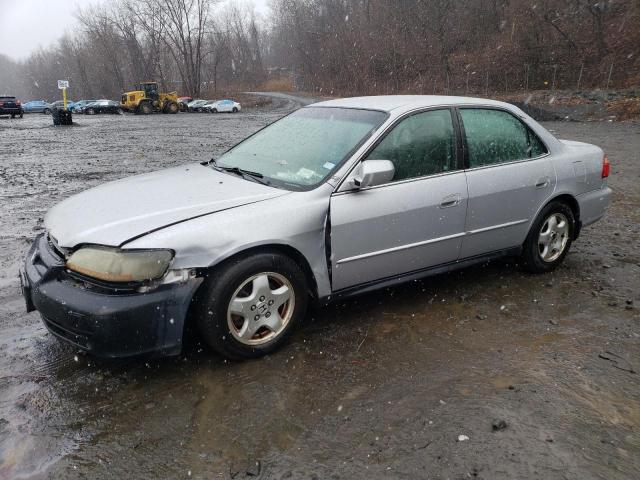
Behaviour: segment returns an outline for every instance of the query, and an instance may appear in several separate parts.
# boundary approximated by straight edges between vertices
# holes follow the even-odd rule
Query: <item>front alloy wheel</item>
[[[240,285],[235,291],[229,304],[227,315],[228,326],[231,333],[239,342],[248,345],[258,345],[266,343],[276,337],[285,329],[293,314],[295,303],[295,296],[292,285],[283,275],[273,272],[263,272],[252,276]]]
[[[213,270],[203,284],[197,295],[194,313],[201,335],[210,346],[226,357],[232,359],[260,357],[278,349],[305,315],[309,295],[305,273],[293,259],[279,252],[258,252],[231,260]]]

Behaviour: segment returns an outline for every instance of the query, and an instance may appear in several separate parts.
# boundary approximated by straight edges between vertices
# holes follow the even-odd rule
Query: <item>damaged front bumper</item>
[[[51,245],[46,235],[42,234],[36,238],[26,257],[24,271],[19,273],[27,311],[38,310],[46,327],[51,333],[83,350],[102,357],[122,357],[150,353],[161,355],[177,355],[181,352],[185,320],[192,299],[202,279],[193,277],[185,281],[163,285],[144,293],[93,286],[70,275],[65,268],[64,260]]]

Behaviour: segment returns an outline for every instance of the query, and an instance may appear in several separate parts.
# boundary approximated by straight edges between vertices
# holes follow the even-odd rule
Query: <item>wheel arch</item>
[[[581,229],[580,210],[580,206],[576,198],[571,193],[565,192],[559,192],[548,199],[545,203],[541,205],[533,219],[530,226],[530,230],[532,228],[541,211],[548,205],[553,202],[562,202],[569,206],[573,213],[575,222],[573,235],[572,236],[572,240],[576,240],[578,237]]]
[[[213,274],[218,269],[222,268],[227,264],[258,253],[277,253],[285,255],[289,257],[297,263],[302,269],[307,280],[308,292],[313,299],[318,299],[318,288],[317,281],[310,264],[305,256],[297,249],[288,244],[272,243],[256,245],[239,251],[230,253],[217,259],[214,263],[208,266],[198,269],[198,274],[206,277]]]

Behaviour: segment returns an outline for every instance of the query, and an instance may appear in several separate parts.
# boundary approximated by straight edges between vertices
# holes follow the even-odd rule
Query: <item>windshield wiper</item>
[[[248,177],[255,181],[264,185],[269,185],[269,182],[262,180],[265,176],[259,172],[255,172],[239,168],[240,167],[222,166],[217,164],[215,159],[212,159],[209,163],[213,165],[216,169],[227,172],[236,174],[244,178]]]

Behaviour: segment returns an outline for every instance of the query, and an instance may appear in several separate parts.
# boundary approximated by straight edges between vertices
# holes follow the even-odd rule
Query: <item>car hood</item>
[[[104,184],[68,198],[52,208],[45,217],[45,227],[61,247],[71,248],[84,243],[118,246],[152,231],[193,218],[284,195],[289,192],[266,186],[198,164],[192,164],[127,178]]]

